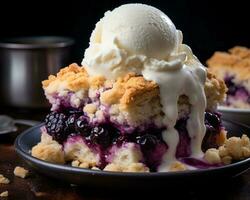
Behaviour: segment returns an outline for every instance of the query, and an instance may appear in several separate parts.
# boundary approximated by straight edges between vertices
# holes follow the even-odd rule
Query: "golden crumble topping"
[[[154,82],[145,80],[142,76],[135,75],[134,73],[130,73],[123,77],[118,78],[116,82],[111,82],[107,80],[102,76],[97,76],[89,77],[84,67],[81,67],[76,64],[72,64],[60,70],[60,72],[55,76],[51,75],[48,80],[43,81],[43,87],[46,93],[50,94],[55,92],[59,93],[63,90],[67,90],[75,92],[79,90],[97,89],[103,87],[110,86],[111,89],[104,91],[101,95],[100,99],[102,103],[108,105],[119,104],[121,110],[128,110],[134,107],[140,107],[144,103],[154,101],[154,103],[160,104],[159,93],[159,89],[158,85]],[[224,82],[216,77],[210,72],[213,70],[209,70],[207,74],[207,78],[205,86],[205,91],[207,98],[208,108],[224,100],[226,89]]]
[[[0,184],[9,184],[10,183],[9,179],[5,177],[1,174],[0,175]]]
[[[81,67],[74,63],[64,68],[59,71],[56,76],[52,75],[49,76],[48,80],[43,81],[42,84],[44,89],[50,91],[51,93],[56,91],[63,87],[67,89],[72,91],[76,91],[82,89],[87,89],[89,86],[88,75],[84,67]]]
[[[97,110],[97,106],[95,104],[91,103],[90,104],[86,104],[83,109],[83,111],[89,114],[94,114]]]
[[[85,162],[80,162],[79,160],[75,160],[73,161],[72,161],[71,165],[75,167],[84,168],[89,168],[90,167],[89,163]]]
[[[226,140],[224,144],[217,149],[212,148],[207,150],[205,154],[204,159],[208,161],[209,163],[213,164],[220,163],[229,164],[234,160],[242,160],[250,157],[250,141],[246,134],[241,136],[243,137],[231,137]]]
[[[111,163],[107,165],[104,169],[104,171],[122,172],[149,172],[149,168],[148,168],[142,163],[132,163],[126,166],[113,163]]]
[[[97,89],[103,86],[106,80],[104,76],[96,76],[92,77],[89,77],[89,81],[90,87],[95,88],[93,89]]]
[[[0,193],[0,197],[8,197],[8,191],[3,191],[5,192]]]
[[[18,167],[15,167],[14,171],[14,175],[21,178],[26,178],[29,172],[29,171],[25,169],[22,167],[16,166]]]
[[[208,149],[205,153],[204,158],[208,163],[213,164],[221,163],[221,158],[219,154],[219,150],[214,148],[212,148]]]
[[[241,136],[243,137],[232,137],[226,140],[225,144],[219,148],[219,154],[222,158],[228,156],[229,156],[234,160],[241,160],[250,157],[250,141],[246,134]]]
[[[248,80],[250,77],[250,49],[243,47],[237,46],[231,49],[230,49],[228,53],[226,52],[215,52],[211,58],[207,60],[208,67],[210,68],[213,73],[218,74],[219,78],[224,78],[223,76],[226,74],[234,74],[242,80]]]
[[[175,171],[183,171],[187,170],[187,166],[184,164],[178,161],[173,162],[170,166],[169,169],[169,170],[174,172]]]
[[[127,166],[128,167],[124,169],[123,172],[149,172],[149,168],[147,167],[142,163],[131,163],[131,164]]]
[[[121,172],[122,172],[122,167],[119,165],[113,163],[106,165],[106,167],[102,170],[106,171]]]
[[[236,46],[233,48],[229,49],[229,52],[233,55],[239,56],[240,57],[244,59],[245,58],[250,58],[250,49],[249,49],[245,47],[240,46]]]
[[[150,99],[154,97],[159,95],[159,89],[157,84],[152,81],[148,81],[146,80],[141,76],[137,76],[132,73],[128,73],[125,77],[121,78],[118,78],[118,79],[114,84],[112,89],[102,93],[101,97],[101,101],[105,104],[112,105],[110,104],[119,103],[125,107],[129,106],[131,104],[137,104],[141,102],[139,101],[145,101],[145,99]]]
[[[207,107],[210,108],[213,106],[218,104],[219,103],[223,102],[226,96],[227,87],[226,86],[224,82],[224,81],[217,77],[212,73],[211,74],[211,70],[207,70],[207,76],[205,84],[205,92],[207,99]]]

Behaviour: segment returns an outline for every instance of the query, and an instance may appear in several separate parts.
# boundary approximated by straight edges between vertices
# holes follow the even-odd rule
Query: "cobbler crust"
[[[80,162],[79,167],[90,168],[98,165],[100,159],[98,154],[96,154],[93,152],[91,150],[84,142],[79,136],[76,141],[72,138],[68,138],[64,146],[64,150],[65,160],[68,161],[77,160]],[[72,163],[72,165],[75,164],[77,163]]]
[[[42,132],[41,137],[41,142],[32,148],[32,153],[31,151],[32,156],[33,156],[42,160],[43,160],[54,163],[61,163],[61,164],[65,163],[64,157],[64,153],[62,147],[57,141],[53,140],[51,136],[50,136],[46,133]]]
[[[118,78],[116,82],[114,84],[112,89],[107,91],[102,94],[101,98],[101,102],[110,105],[116,103],[120,103],[122,107],[126,108],[132,104],[138,104],[142,101],[146,101],[153,98],[158,96],[159,94],[159,90],[158,86],[155,82],[146,80],[141,76],[137,76],[133,73],[129,73],[124,77]]]
[[[67,89],[72,91],[76,91],[82,89],[87,89],[89,86],[88,75],[86,71],[83,67],[80,67],[76,64],[74,63],[64,68],[59,71],[56,76],[52,75],[49,76],[48,80],[46,80],[42,82],[43,88],[51,92],[48,93],[50,93],[55,92],[61,89],[61,87],[63,87]]]
[[[90,89],[97,89],[102,87],[106,87],[111,88],[101,93],[100,101],[105,105],[112,105],[116,104],[119,105],[119,109],[123,111],[129,112],[137,107],[141,108],[142,105],[147,104],[159,104],[154,106],[155,108],[158,107],[157,113],[161,111],[160,107],[159,88],[155,82],[145,80],[142,76],[132,73],[128,73],[125,77],[120,77],[114,82],[106,79],[102,76],[97,76],[89,77],[84,67],[81,67],[76,64],[72,64],[60,70],[60,72],[55,76],[51,75],[48,80],[43,81],[42,83],[46,94],[60,93],[63,90],[77,92],[78,90],[82,90],[86,91]],[[208,108],[211,108],[224,100],[225,96],[226,88],[224,82],[213,75],[211,71],[208,71],[205,86],[205,91],[207,99]]]
[[[211,71],[212,72],[216,74],[221,78],[224,78],[225,74],[233,74],[239,79],[242,81],[250,79],[250,49],[249,49],[245,47],[237,46],[229,50],[229,52],[215,52],[211,58],[207,60],[207,64]]]
[[[207,108],[210,109],[222,102],[223,102],[226,97],[226,94],[227,88],[223,80],[219,78],[209,70],[207,70],[207,76],[205,84],[205,92],[207,99]]]

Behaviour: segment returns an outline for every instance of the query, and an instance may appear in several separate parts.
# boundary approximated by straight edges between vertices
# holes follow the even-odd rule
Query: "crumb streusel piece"
[[[10,183],[9,179],[5,177],[1,174],[0,175],[0,184],[9,184]]]
[[[8,197],[8,191],[3,191],[5,192],[0,193],[0,197]]]
[[[132,163],[126,166],[127,165],[120,165],[112,163],[110,164],[109,164],[102,170],[106,171],[121,172],[149,172],[149,168],[147,168],[144,164],[140,163]]]
[[[169,170],[174,172],[175,171],[184,171],[188,169],[186,165],[178,161],[173,162],[170,166],[169,169]]]
[[[212,164],[220,163],[229,164],[233,161],[236,160],[242,160],[250,157],[250,141],[248,136],[244,134],[241,138],[239,137],[231,137],[226,140],[224,144],[217,149],[213,148],[207,150],[204,156],[204,159],[208,162]]]
[[[16,167],[15,167],[14,171],[14,175],[21,178],[26,178],[29,172],[29,171],[22,167],[18,166]]]

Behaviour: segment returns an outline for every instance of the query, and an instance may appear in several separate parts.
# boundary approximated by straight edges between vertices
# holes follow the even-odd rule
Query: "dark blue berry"
[[[114,137],[112,143],[117,145],[121,145],[125,142],[128,141],[128,137],[127,139],[126,135],[121,135]]]
[[[84,136],[86,137],[90,135],[90,133],[91,129],[85,116],[82,116],[78,118],[75,122],[75,127],[76,131],[80,133]]]
[[[142,148],[147,150],[152,149],[155,147],[158,141],[156,136],[150,134],[146,134],[142,136],[139,136],[136,138],[137,142]]]
[[[76,120],[77,120],[79,116],[76,114],[72,114],[74,115],[70,115],[67,120],[66,123],[66,129],[65,131],[69,133],[73,133],[76,132],[75,127]]]
[[[96,126],[98,127],[94,127],[91,131],[90,139],[94,144],[98,144],[104,147],[107,147],[110,143],[110,139],[111,139],[109,135],[109,132],[104,128],[100,126]]]
[[[219,117],[217,117],[219,116],[215,114],[210,112],[205,112],[205,120],[206,124],[207,124],[215,128],[219,128],[221,123],[221,121]]]
[[[235,95],[237,90],[237,87],[234,85],[233,85],[229,87],[228,88],[227,94],[230,95]]]
[[[47,131],[54,139],[58,141],[62,141],[67,135],[65,134],[66,122],[67,118],[65,114],[61,113],[53,112],[46,116],[45,122],[45,126]]]
[[[216,130],[213,126],[206,124],[206,134],[208,134],[212,135],[210,134],[214,135],[218,133],[218,131],[216,131]]]
[[[228,77],[225,78],[225,83],[228,88],[227,94],[230,95],[235,95],[235,94],[238,89],[238,88],[233,81],[234,77],[232,76]]]

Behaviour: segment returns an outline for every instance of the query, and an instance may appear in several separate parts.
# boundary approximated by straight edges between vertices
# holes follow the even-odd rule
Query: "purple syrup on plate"
[[[188,157],[186,158],[180,158],[179,161],[184,163],[190,166],[200,169],[205,169],[213,167],[218,167],[223,165],[221,164],[210,164],[202,160],[201,160],[194,158]]]

